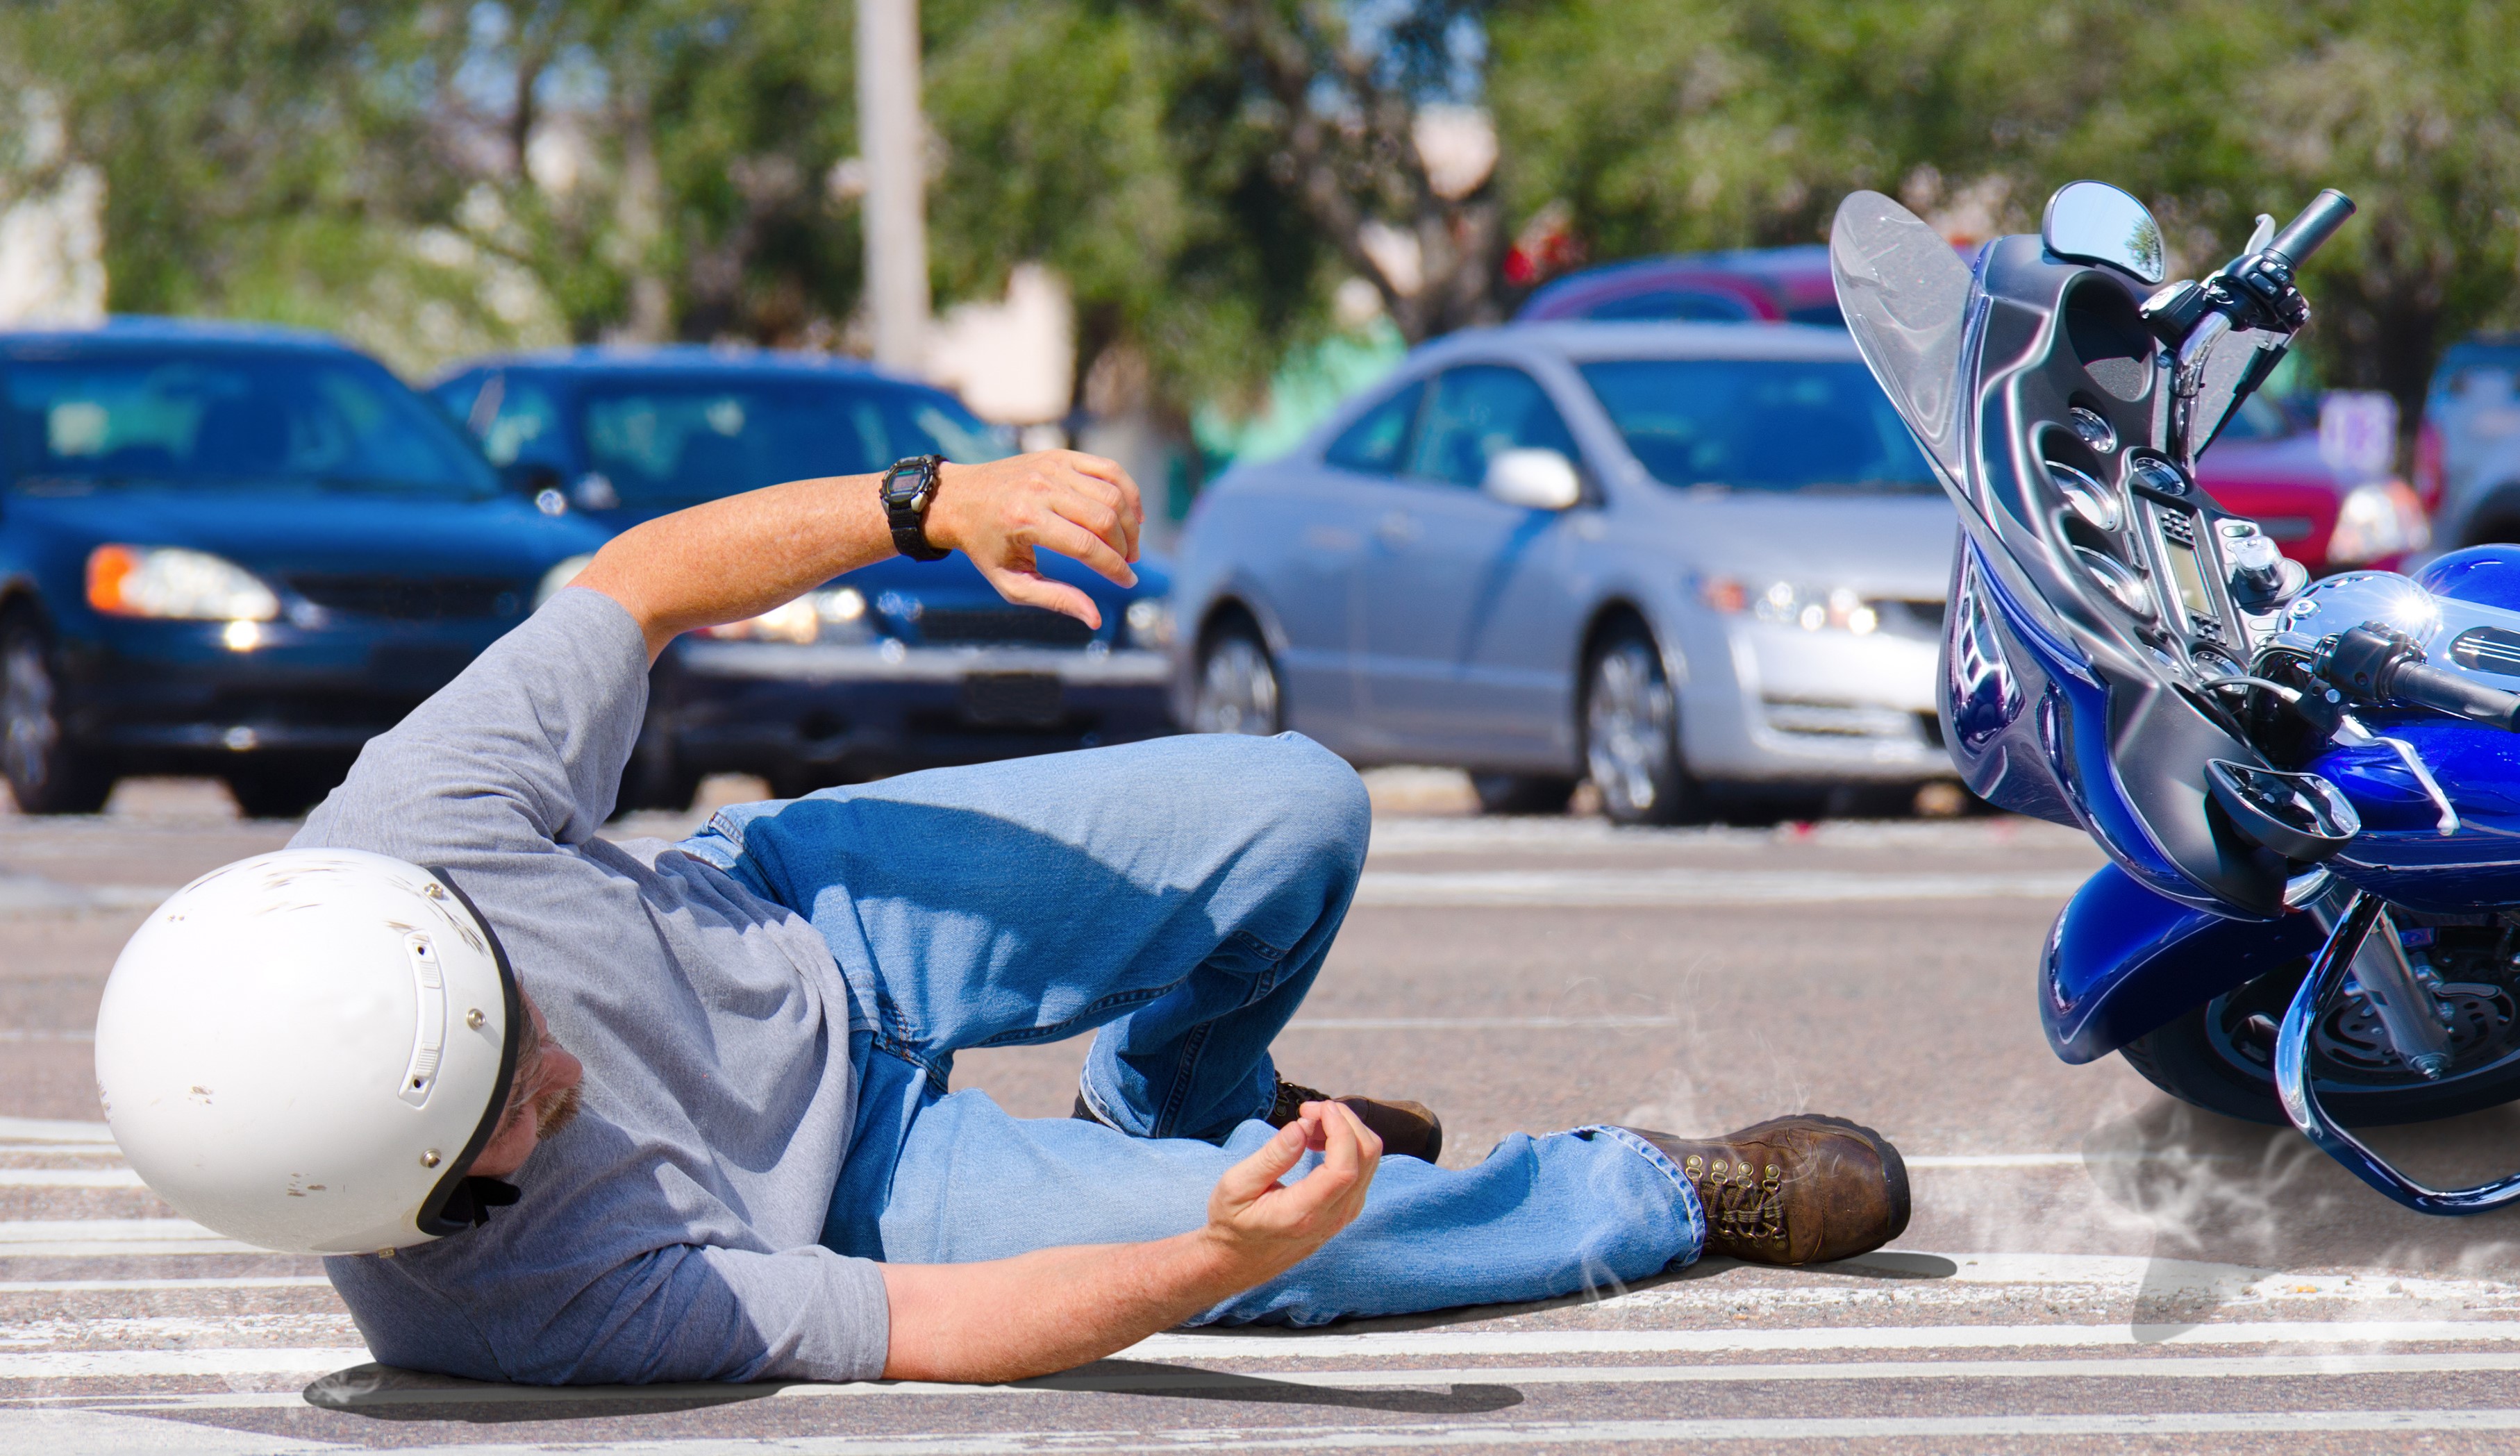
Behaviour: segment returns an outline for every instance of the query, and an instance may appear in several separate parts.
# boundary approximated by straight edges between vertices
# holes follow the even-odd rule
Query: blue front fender
[[[2095,871],[2061,911],[2048,938],[2042,974],[2041,1012],[2050,1045],[2062,1060],[2076,1064],[2096,1060],[2203,1002],[2316,952],[2325,937],[2312,915],[2295,910],[2271,921],[2237,921],[2183,905],[2152,892],[2113,863]]]

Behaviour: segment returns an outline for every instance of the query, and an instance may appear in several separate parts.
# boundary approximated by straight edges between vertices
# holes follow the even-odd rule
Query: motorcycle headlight
[[[547,571],[538,584],[534,598],[534,606],[537,610],[554,596],[573,582],[593,560],[593,553],[581,553],[564,558]]]
[[[279,616],[280,604],[276,592],[246,569],[217,555],[187,549],[104,545],[92,552],[86,565],[86,596],[91,608],[114,616],[185,620],[268,621]]]
[[[2331,565],[2358,564],[2421,550],[2430,544],[2430,525],[2413,491],[2400,480],[2357,486],[2344,497],[2327,552]]]
[[[1815,587],[1781,580],[1758,586],[1733,577],[1703,577],[1698,584],[1698,596],[1709,606],[1726,615],[1749,615],[1760,621],[1796,626],[1806,631],[1839,630],[1863,637],[1877,632],[1882,622],[1878,608],[1851,589]]]
[[[1156,597],[1145,597],[1129,602],[1124,615],[1128,640],[1132,646],[1159,650],[1168,648],[1173,644],[1176,635],[1175,619],[1168,600]]]

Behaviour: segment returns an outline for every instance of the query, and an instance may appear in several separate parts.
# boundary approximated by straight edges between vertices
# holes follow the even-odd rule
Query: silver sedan
[[[1263,732],[1295,728],[1360,764],[1447,764],[1469,770],[1490,810],[1554,810],[1589,775],[1613,819],[1663,824],[1774,806],[1834,787],[1906,788],[1951,775],[1934,714],[1935,660],[1955,528],[1952,508],[1842,331],[1794,326],[1558,323],[1462,332],[1424,347],[1284,458],[1234,469],[1203,494],[1185,531],[1175,575],[1177,712],[1195,729]]]

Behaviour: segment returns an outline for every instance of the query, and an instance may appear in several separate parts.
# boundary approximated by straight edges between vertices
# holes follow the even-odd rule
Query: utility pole
[[[857,87],[861,148],[867,182],[863,212],[866,251],[866,283],[874,328],[876,363],[904,373],[922,374],[930,302],[923,213],[924,130],[920,98],[921,67],[918,0],[856,0]]]

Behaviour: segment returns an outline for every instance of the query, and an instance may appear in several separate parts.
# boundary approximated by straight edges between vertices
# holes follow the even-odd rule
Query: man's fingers
[[[1133,562],[1138,558],[1138,543],[1145,516],[1142,493],[1133,477],[1115,462],[1102,458],[1070,451],[1065,458],[1065,464],[1078,476],[1109,489],[1114,493],[1110,501],[1118,513],[1126,538],[1121,553]]]
[[[1278,1184],[1279,1180],[1297,1164],[1305,1151],[1303,1139],[1296,1124],[1282,1129],[1254,1153],[1226,1170],[1216,1187],[1216,1197],[1237,1211],[1251,1205]]]
[[[974,563],[989,583],[1007,600],[1019,604],[1038,606],[1075,618],[1096,629],[1102,625],[1099,609],[1089,596],[1077,588],[1051,580],[1035,573],[989,564],[974,558]]]
[[[1122,556],[1101,536],[1062,515],[1055,515],[1028,528],[1020,537],[1028,544],[1043,547],[1078,561],[1118,584],[1127,587],[1136,585],[1136,573]]]

